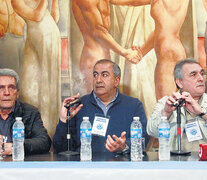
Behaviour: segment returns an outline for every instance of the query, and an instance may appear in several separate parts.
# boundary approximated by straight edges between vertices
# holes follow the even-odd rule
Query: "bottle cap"
[[[89,117],[83,117],[83,121],[87,121],[88,120],[89,122]]]
[[[17,121],[22,120],[22,117],[17,117],[15,118]]]
[[[161,119],[162,120],[167,120],[167,117],[166,116],[162,116]]]
[[[139,117],[133,117],[133,120],[139,120],[141,118]]]

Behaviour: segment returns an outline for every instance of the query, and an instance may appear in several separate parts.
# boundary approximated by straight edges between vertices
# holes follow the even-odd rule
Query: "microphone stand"
[[[68,156],[80,155],[79,154],[79,152],[71,151],[70,152],[71,146],[71,142],[70,127],[70,107],[72,106],[65,106],[67,109],[67,121],[66,119],[67,124],[67,128],[68,134],[67,132],[68,147],[67,146],[68,150],[66,151],[58,153],[61,155]]]
[[[182,151],[181,148],[181,110],[182,104],[186,101],[182,100],[181,102],[180,100],[180,104],[179,102],[177,106],[176,104],[177,108],[176,107],[177,111],[177,136],[178,150],[174,151],[171,151],[171,154],[174,155],[189,155],[192,153],[188,151]]]

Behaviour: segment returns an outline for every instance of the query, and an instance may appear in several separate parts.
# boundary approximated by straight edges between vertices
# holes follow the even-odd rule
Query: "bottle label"
[[[81,138],[91,138],[91,129],[80,129],[80,134]]]
[[[170,128],[159,128],[159,136],[157,137],[162,138],[169,138],[170,136]]]
[[[24,129],[13,129],[13,138],[24,138]]]
[[[139,129],[137,128],[135,129],[131,129],[131,138],[142,138],[142,130],[140,127]]]

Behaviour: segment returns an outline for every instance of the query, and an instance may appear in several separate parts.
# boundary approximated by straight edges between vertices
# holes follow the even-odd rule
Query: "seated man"
[[[7,140],[5,144],[5,149],[3,155],[12,155],[12,126],[15,121],[15,117],[22,117],[22,120],[25,126],[25,139],[24,144],[25,154],[42,153],[50,151],[51,141],[48,135],[46,130],[43,125],[39,111],[34,107],[28,104],[23,103],[18,100],[19,90],[19,77],[16,72],[10,69],[0,69],[0,134],[4,136]]]
[[[142,103],[137,99],[121,94],[117,88],[119,84],[120,80],[121,72],[119,66],[110,60],[103,59],[96,62],[93,69],[93,90],[91,94],[83,96],[81,99],[82,104],[76,108],[72,108],[71,117],[71,127],[70,127],[72,143],[71,142],[72,147],[71,150],[76,151],[80,151],[80,125],[84,116],[88,116],[91,123],[93,125],[95,121],[95,117],[105,117],[109,119],[108,126],[105,135],[95,134],[92,133],[92,152],[123,152],[130,147],[130,126],[134,116],[139,116],[143,127],[143,137],[145,137],[145,142],[148,143],[148,138],[146,132],[146,117],[144,109]],[[53,138],[53,143],[55,152],[59,152],[67,150],[67,142],[66,135],[67,137],[66,109],[64,106],[68,103],[74,100],[74,98],[79,97],[79,93],[78,95],[65,99],[62,106],[59,124],[57,126],[56,132]]]
[[[181,149],[187,151],[198,151],[200,143],[207,143],[207,116],[206,112],[207,106],[207,94],[203,92],[205,92],[205,84],[204,71],[199,64],[199,63],[192,59],[185,59],[177,63],[174,69],[174,78],[176,86],[179,90],[168,97],[166,96],[159,100],[152,115],[149,119],[147,123],[147,131],[150,136],[158,137],[158,125],[161,119],[161,116],[166,116],[169,121],[170,125],[170,146],[171,150],[177,150],[177,115],[176,108],[173,104],[180,101],[180,99],[184,99],[186,101],[181,108]],[[197,136],[194,135],[191,130],[191,126],[193,129],[197,129]]]

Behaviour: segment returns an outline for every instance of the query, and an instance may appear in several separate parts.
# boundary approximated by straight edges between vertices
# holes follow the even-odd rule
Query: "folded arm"
[[[46,0],[41,0],[38,6],[34,9],[33,9],[26,4],[25,4],[24,0],[11,0],[11,3],[13,8],[16,13],[25,19],[27,19],[33,21],[37,21],[37,22],[41,21],[45,14],[45,12],[47,9],[48,5],[48,1]]]

